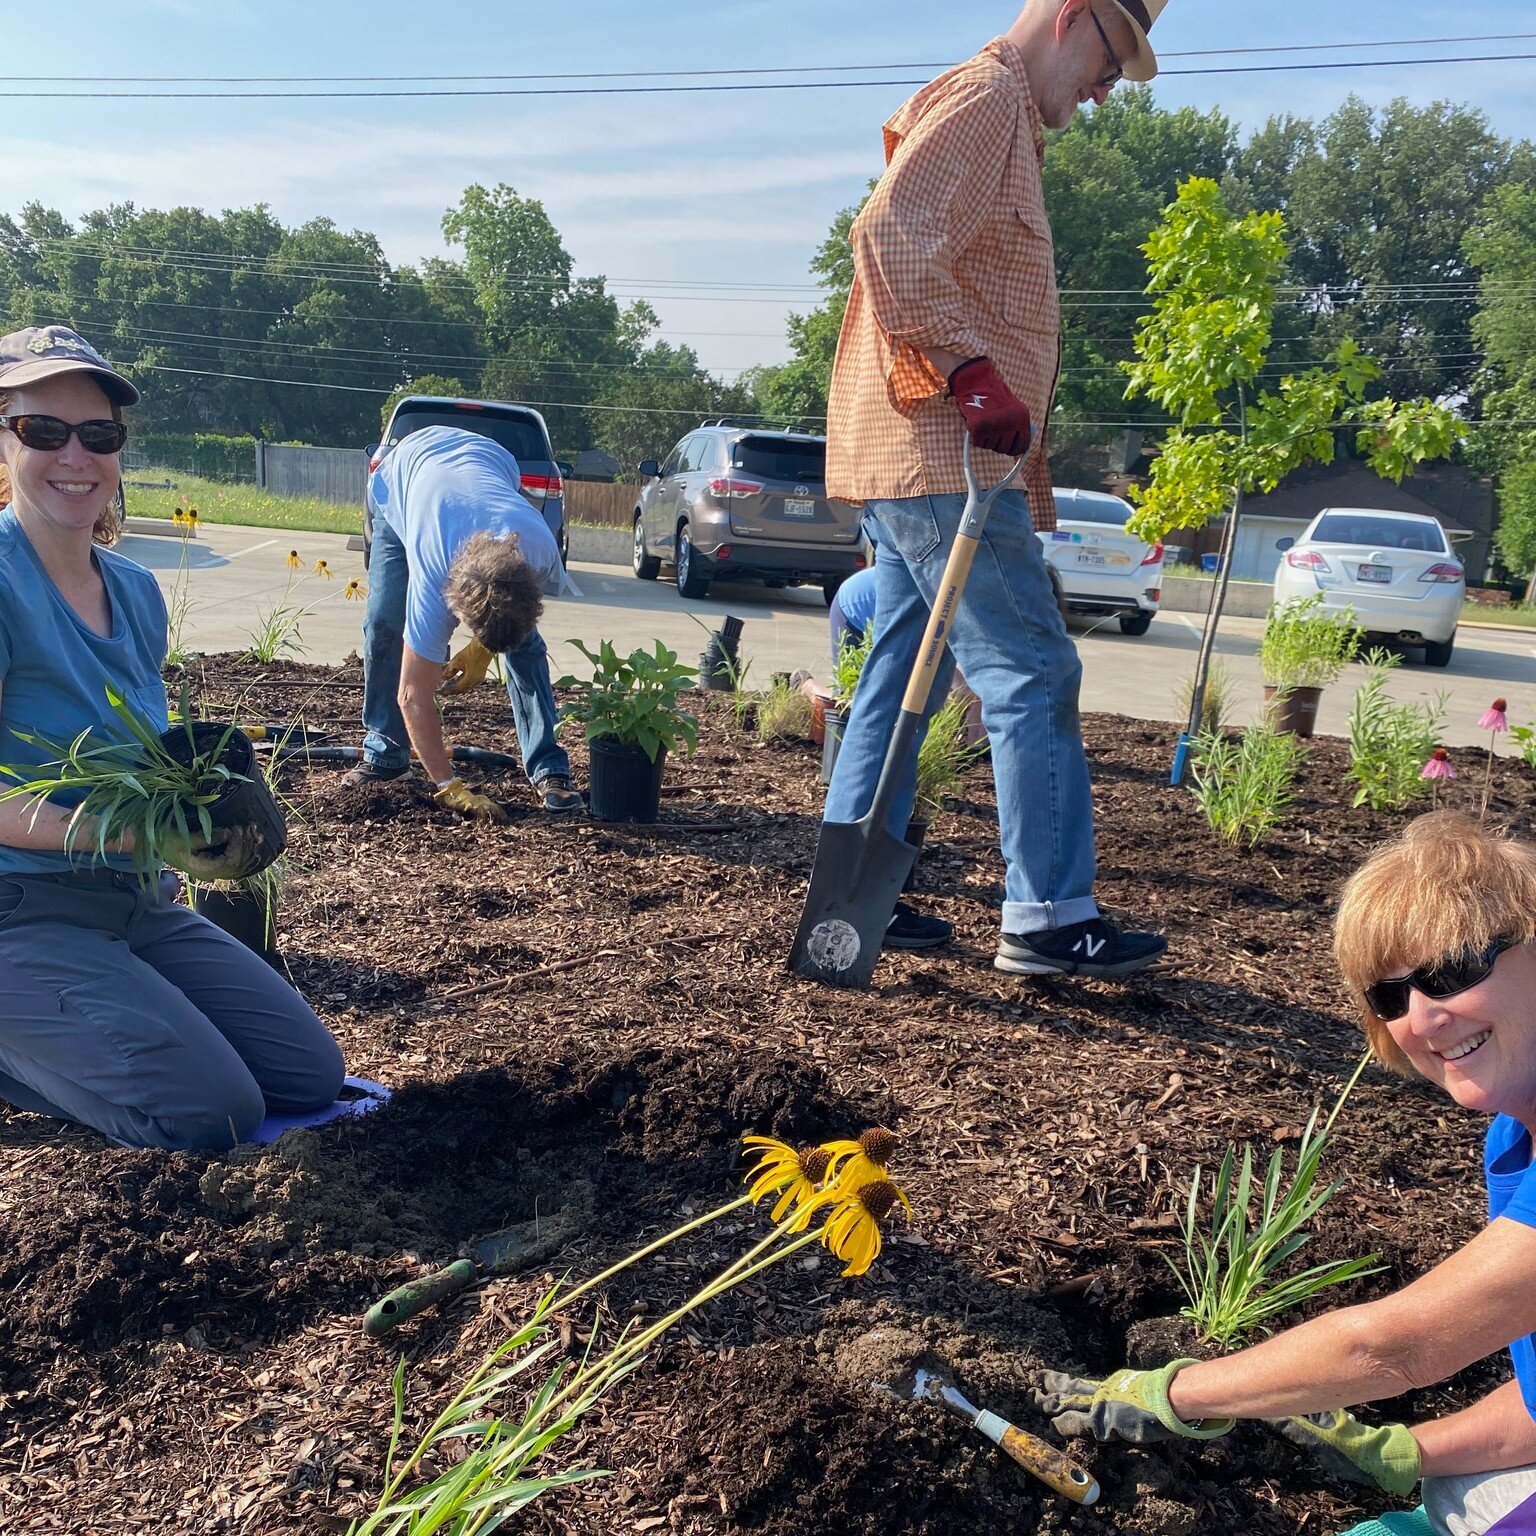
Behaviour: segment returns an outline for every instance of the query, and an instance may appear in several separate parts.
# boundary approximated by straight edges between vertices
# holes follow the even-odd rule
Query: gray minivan
[[[561,467],[555,460],[546,424],[540,412],[530,407],[501,402],[443,397],[405,396],[397,403],[382,441],[372,449],[368,473],[377,467],[386,453],[412,432],[433,426],[457,427],[489,437],[510,451],[519,464],[524,497],[541,511],[559,547],[562,562],[568,563],[568,538],[563,509],[564,480]],[[372,542],[371,509],[364,503],[365,562]]]
[[[656,580],[664,561],[675,566],[677,591],[688,599],[704,598],[713,579],[757,578],[772,589],[818,583],[829,605],[840,583],[867,563],[860,539],[861,510],[828,500],[825,488],[825,438],[714,422],[706,424],[680,441],[662,464],[647,459],[638,466],[644,482],[633,515],[633,573],[642,580]]]

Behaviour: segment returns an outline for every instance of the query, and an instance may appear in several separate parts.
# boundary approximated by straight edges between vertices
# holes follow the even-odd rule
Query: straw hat
[[[1135,82],[1151,81],[1158,73],[1158,62],[1148,39],[1148,32],[1163,10],[1167,0],[1111,0],[1131,25],[1137,44],[1135,53],[1124,62],[1124,79]]]

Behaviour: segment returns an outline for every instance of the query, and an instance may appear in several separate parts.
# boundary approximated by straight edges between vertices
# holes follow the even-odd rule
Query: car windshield
[[[1443,554],[1447,547],[1439,524],[1427,518],[1387,518],[1355,513],[1339,512],[1323,515],[1310,537],[1310,542]]]
[[[800,440],[761,435],[743,437],[732,444],[732,467],[748,475],[766,479],[820,484],[824,481],[826,448],[824,442]]]
[[[1114,498],[1063,497],[1059,496],[1055,499],[1058,520],[1090,523],[1105,526],[1123,528],[1132,511],[1128,505]]]
[[[419,409],[401,409],[391,424],[391,442],[395,443],[411,433],[432,426],[447,426],[472,431],[492,439],[508,449],[520,463],[550,460],[550,453],[538,421],[525,416],[509,416],[488,411],[458,410],[451,407],[431,407]]]

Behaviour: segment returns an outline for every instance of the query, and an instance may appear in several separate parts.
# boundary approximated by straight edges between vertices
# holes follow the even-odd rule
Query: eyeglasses
[[[27,448],[41,451],[54,452],[64,449],[72,435],[77,436],[83,448],[89,453],[107,455],[119,453],[127,442],[128,430],[124,423],[113,420],[94,420],[78,423],[70,423],[51,415],[25,414],[0,417],[0,428],[9,428]]]
[[[1366,1001],[1378,1019],[1388,1022],[1401,1018],[1408,1013],[1410,988],[1436,1000],[1452,997],[1479,984],[1488,977],[1501,954],[1519,945],[1519,940],[1501,936],[1481,950],[1467,949],[1420,968],[1403,977],[1384,979],[1364,989]]]
[[[1089,4],[1088,12],[1101,39],[1112,68],[1096,82],[1096,89],[1111,89],[1124,78],[1124,65],[1116,53],[1104,28]]]

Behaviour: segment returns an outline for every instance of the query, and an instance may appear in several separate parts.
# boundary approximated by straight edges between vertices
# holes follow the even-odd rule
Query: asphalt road
[[[582,658],[566,641],[612,639],[622,652],[660,640],[692,661],[727,613],[744,619],[742,653],[749,664],[748,686],[766,686],[771,673],[806,668],[825,678],[829,667],[826,610],[818,589],[770,592],[757,584],[717,584],[706,601],[685,603],[668,582],[641,583],[623,566],[576,563],[571,571],[584,596],[549,599],[542,627],[555,674],[581,671]],[[206,653],[246,648],[257,614],[282,601],[313,607],[300,624],[304,660],[337,664],[361,645],[362,605],[341,600],[346,580],[363,574],[361,555],[347,552],[341,536],[210,525],[185,545],[190,601],[182,644]],[[1450,667],[1431,669],[1410,657],[1394,676],[1391,690],[1400,700],[1449,694],[1443,738],[1450,745],[1481,745],[1487,740],[1475,724],[1495,695],[1506,696],[1514,724],[1536,721],[1536,630],[1462,627]],[[1114,623],[1073,625],[1084,666],[1083,708],[1151,720],[1175,720],[1177,686],[1193,669],[1199,642],[1199,616],[1163,612],[1144,637],[1125,638]],[[1242,724],[1260,708],[1262,683],[1256,657],[1263,620],[1225,619],[1216,649],[1232,681],[1231,723]],[[155,571],[168,595],[182,566],[183,540],[171,533],[145,532],[141,522],[123,539],[122,552]],[[1323,697],[1319,731],[1342,735],[1361,670],[1353,666]],[[289,577],[285,559],[296,548],[308,570],[322,557],[337,574],[331,583],[309,575],[284,597]]]

